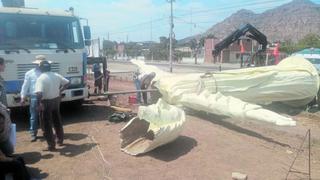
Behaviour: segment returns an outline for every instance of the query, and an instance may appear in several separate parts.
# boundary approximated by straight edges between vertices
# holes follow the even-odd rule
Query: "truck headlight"
[[[72,85],[76,85],[81,84],[81,78],[79,77],[74,77],[70,78],[70,84]]]

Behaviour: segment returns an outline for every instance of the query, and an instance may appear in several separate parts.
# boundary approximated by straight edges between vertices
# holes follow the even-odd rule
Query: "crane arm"
[[[253,26],[251,24],[247,24],[245,25],[231,33],[231,34],[224,39],[222,41],[215,45],[213,52],[212,52],[214,56],[217,56],[222,50],[226,48],[231,44],[239,39],[240,39],[240,37],[244,35],[248,32],[250,32],[250,34],[246,36],[257,41],[262,45],[262,51],[265,51],[268,43],[267,41],[267,37]]]

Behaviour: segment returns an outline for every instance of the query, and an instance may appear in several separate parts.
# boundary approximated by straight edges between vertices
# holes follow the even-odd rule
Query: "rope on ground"
[[[95,140],[94,136],[90,136],[90,137],[93,142],[97,144],[97,148],[100,155],[103,161],[110,166],[112,165],[107,161],[106,161],[104,156],[100,148],[100,147],[99,143]]]
[[[91,142],[95,143],[97,148],[96,148],[98,152],[99,156],[98,158],[96,155],[95,155],[97,160],[101,160],[103,161],[102,165],[104,170],[103,173],[104,171],[104,175],[106,171],[108,173],[105,175],[104,176],[105,179],[107,179],[111,180],[112,178],[110,177],[111,169],[111,163],[108,162],[105,158],[102,152],[100,147],[100,143],[97,141],[95,139],[93,135],[89,135],[92,134],[91,130],[93,129],[98,132],[100,131],[96,126],[92,124],[88,134],[89,140],[91,140]],[[109,166],[108,170],[105,165]],[[95,154],[97,153],[93,153]]]

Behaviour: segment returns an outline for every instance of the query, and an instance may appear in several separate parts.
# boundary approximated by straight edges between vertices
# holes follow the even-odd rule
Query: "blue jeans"
[[[37,134],[38,126],[39,112],[37,110],[38,106],[38,102],[36,96],[31,96],[30,101],[29,112],[30,110],[30,130],[31,136],[36,136]]]
[[[141,83],[139,79],[135,79],[134,82],[137,90],[141,90]],[[141,93],[139,92],[137,92],[137,99],[138,103],[141,103]]]

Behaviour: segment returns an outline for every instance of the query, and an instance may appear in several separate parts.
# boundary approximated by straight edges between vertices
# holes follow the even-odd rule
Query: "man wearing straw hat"
[[[48,144],[48,151],[54,151],[56,143],[54,133],[53,135],[52,124],[55,131],[58,145],[63,145],[64,135],[62,123],[61,119],[60,110],[61,92],[65,90],[69,84],[69,80],[57,73],[51,72],[51,64],[47,61],[42,61],[39,65],[39,69],[42,73],[37,80],[35,87],[35,91],[37,95],[38,102],[39,108],[43,113],[42,121],[44,130],[44,135]]]
[[[30,124],[30,128],[29,130],[31,134],[31,142],[32,142],[36,141],[38,128],[39,114],[37,110],[38,106],[37,97],[35,93],[35,87],[36,81],[40,75],[41,73],[39,69],[39,64],[46,59],[44,55],[37,55],[32,63],[37,65],[36,66],[36,67],[28,71],[25,75],[24,80],[20,94],[21,94],[21,104],[24,105],[27,99],[28,96],[30,100],[29,112],[30,114],[30,118],[29,122]]]

